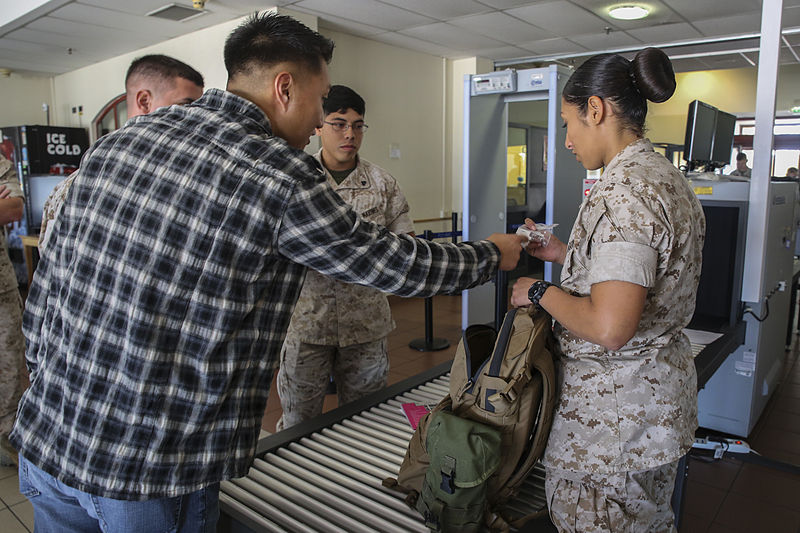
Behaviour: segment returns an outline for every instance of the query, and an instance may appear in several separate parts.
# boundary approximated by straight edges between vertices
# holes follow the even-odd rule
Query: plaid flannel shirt
[[[499,254],[493,243],[436,244],[397,235],[361,219],[330,187],[314,158],[271,135],[268,119],[256,105],[229,92],[212,89],[191,106],[172,106],[131,120],[125,127],[101,138],[86,154],[45,248],[29,295],[24,321],[31,385],[21,401],[11,440],[26,458],[66,484],[82,491],[113,498],[135,500],[182,495],[222,480],[245,475],[251,464],[275,364],[307,266],[333,277],[405,296],[423,296],[460,290],[487,281],[498,266]]]

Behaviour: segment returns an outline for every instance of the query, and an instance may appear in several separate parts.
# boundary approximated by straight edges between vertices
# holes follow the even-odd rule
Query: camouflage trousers
[[[7,435],[11,430],[14,420],[18,403],[24,389],[27,372],[25,368],[24,351],[24,339],[22,331],[22,301],[17,288],[0,293],[0,438]]]
[[[340,406],[386,387],[389,368],[386,337],[378,340],[344,347],[308,344],[286,338],[281,352],[277,383],[283,414],[275,429],[279,431],[322,414],[324,399],[330,376],[334,376],[337,388],[338,401]]]
[[[671,508],[671,499],[675,484],[678,462],[676,461],[650,470],[636,471],[605,475],[589,474],[584,475],[547,468],[545,487],[551,520],[560,532],[594,533],[599,532],[652,533],[675,532],[673,512]]]

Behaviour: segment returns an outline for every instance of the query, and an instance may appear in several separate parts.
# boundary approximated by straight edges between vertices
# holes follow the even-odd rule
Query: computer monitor
[[[711,162],[720,167],[730,164],[731,160],[733,146],[736,116],[726,112],[718,110],[716,117],[711,158]]]
[[[716,124],[717,108],[695,99],[689,106],[684,147],[684,159],[689,162],[699,162],[706,163],[712,160],[713,141]]]

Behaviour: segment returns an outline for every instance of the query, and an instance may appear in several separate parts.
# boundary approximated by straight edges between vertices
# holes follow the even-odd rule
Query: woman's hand
[[[511,301],[512,307],[527,307],[531,305],[531,302],[528,297],[528,292],[531,286],[538,280],[532,278],[522,277],[517,279],[512,290]]]
[[[541,260],[563,264],[566,256],[566,245],[553,234],[550,238],[546,246],[543,246],[541,242],[535,241],[531,241],[525,248],[528,254]],[[525,218],[525,224],[528,228],[535,229],[536,225],[530,218]]]

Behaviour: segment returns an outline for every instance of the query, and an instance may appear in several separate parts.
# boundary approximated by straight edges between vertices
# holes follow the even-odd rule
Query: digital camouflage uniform
[[[73,173],[63,181],[57,184],[45,201],[43,207],[43,213],[40,231],[40,239],[39,246],[40,250],[45,248],[48,244],[49,238],[52,232],[53,226],[52,224],[59,210],[64,203],[70,187],[76,176],[77,175]]]
[[[595,530],[646,531],[649,523],[672,520],[669,502],[674,482],[656,482],[665,467],[674,473],[673,464],[691,448],[697,423],[696,372],[688,338],[682,331],[693,314],[701,266],[705,221],[701,206],[682,174],[663,156],[654,152],[649,141],[641,139],[629,145],[613,158],[582,204],[569,239],[561,279],[561,289],[577,296],[589,296],[592,284],[614,280],[638,284],[648,289],[645,306],[635,336],[620,350],[612,351],[577,337],[559,324],[554,325],[559,351],[559,401],[544,460],[548,470],[548,500],[560,502],[551,508],[556,523],[596,523],[590,517],[558,516],[562,513],[598,513]],[[605,528],[605,511],[595,503],[583,499],[593,497],[591,487],[601,486],[621,491],[636,475],[642,484],[662,487],[660,492],[632,490],[626,498],[637,500],[652,498],[654,505],[616,500],[618,496],[606,496],[622,507],[639,506],[643,515],[635,518],[638,526],[628,528],[616,523]],[[657,510],[667,513],[666,518],[646,515]]]
[[[281,355],[277,383],[283,414],[277,425],[278,431],[321,414],[329,376],[333,373],[337,386],[339,404],[343,405],[385,387],[389,368],[386,337],[395,326],[385,294],[372,288],[340,282],[309,269],[288,329]],[[396,234],[413,233],[413,224],[408,214],[409,206],[396,181],[387,171],[359,157],[356,169],[337,186],[327,169],[328,181],[345,202],[353,206],[361,218],[382,225]],[[321,151],[314,156],[321,161]]]
[[[21,323],[22,303],[15,274],[8,253],[4,228],[0,227],[0,440],[4,439],[11,430],[18,402],[23,391],[24,369],[24,340]],[[0,184],[10,190],[10,197],[22,197],[22,191],[15,171],[11,162],[0,156]]]

